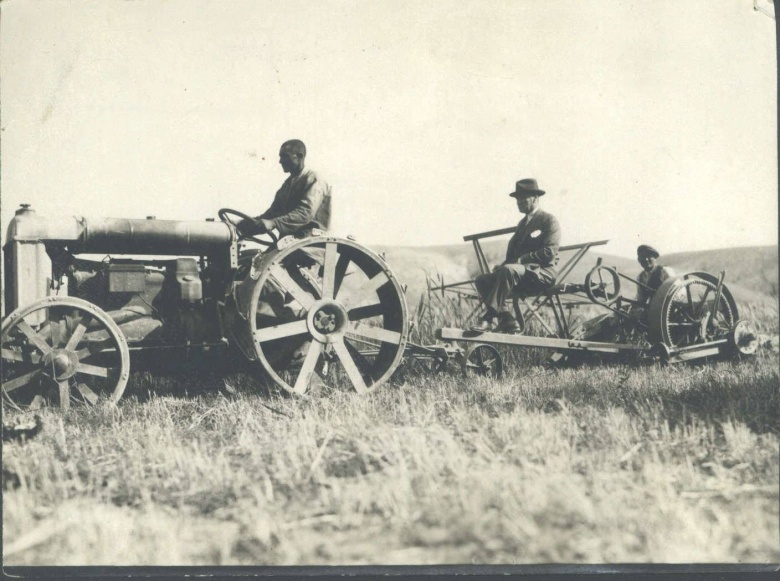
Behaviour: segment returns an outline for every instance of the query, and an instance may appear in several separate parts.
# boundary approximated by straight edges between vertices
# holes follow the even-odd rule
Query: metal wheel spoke
[[[362,338],[367,338],[393,344],[400,344],[401,340],[401,333],[379,327],[375,327],[353,322],[348,325],[349,332]]]
[[[8,392],[12,391],[21,387],[24,387],[41,373],[41,369],[37,369],[24,374],[14,379],[2,382],[2,387],[3,391]]]
[[[691,292],[690,285],[689,285],[687,286],[686,287],[686,294],[688,311],[693,315],[695,314],[696,310],[693,303],[693,297]]]
[[[84,374],[108,378],[111,368],[102,367],[84,363],[80,361],[76,369],[77,373],[84,373]]]
[[[93,405],[97,405],[99,400],[99,396],[93,391],[84,383],[77,383],[76,387],[79,392],[86,401]]]
[[[41,395],[37,394],[33,397],[33,398],[30,404],[29,409],[33,411],[36,410],[40,409],[43,405],[44,401],[44,399]]]
[[[24,357],[23,353],[15,350],[2,348],[2,359],[8,361],[13,361],[22,362],[24,361]]]
[[[107,342],[92,343],[85,347],[75,352],[75,353],[79,360],[81,360],[110,348],[114,348],[114,344],[110,341],[105,341]]]
[[[306,356],[303,363],[294,387],[294,391],[299,394],[305,393],[308,387],[315,370],[316,364],[322,351],[323,345],[317,341],[313,341],[310,345]]]
[[[86,347],[76,351],[76,355],[79,360],[85,359],[86,358],[96,353],[93,349],[92,347]]]
[[[685,288],[687,300],[688,304],[692,305],[692,299],[691,286],[690,284],[686,284]],[[693,312],[692,310],[692,314],[696,314]]]
[[[307,322],[304,318],[299,320],[270,327],[258,329],[254,332],[253,337],[256,342],[263,342],[303,334],[308,332]]]
[[[348,350],[343,340],[332,343],[334,350],[345,370],[353,386],[357,392],[363,394],[368,392],[366,385],[360,372]]]
[[[327,299],[332,299],[334,295],[337,261],[339,257],[337,250],[337,244],[334,242],[328,242],[325,246],[325,255],[323,268],[322,287],[322,298]]]
[[[44,355],[51,351],[51,347],[46,342],[26,321],[20,320],[16,326],[23,332],[30,342],[38,348]]]
[[[85,316],[79,323],[76,328],[73,332],[65,347],[66,350],[73,351],[81,340],[88,327],[91,318]]]
[[[708,286],[705,290],[704,294],[700,302],[700,307],[698,310],[698,315],[696,316],[700,317],[703,315],[706,303],[706,300],[709,294],[712,289]]]
[[[68,410],[70,406],[70,388],[68,380],[58,381],[59,389],[59,394],[60,406],[63,411]]]
[[[346,274],[346,271],[351,261],[351,260],[348,254],[344,253],[339,256],[336,266],[335,271],[334,293],[333,295],[334,299],[338,294],[341,285]]]
[[[350,339],[345,339],[344,343],[345,343],[347,350],[355,361],[359,369],[366,371],[371,369],[372,365],[365,356],[369,355],[377,355],[380,350],[376,349],[371,351],[361,351],[351,343]]]
[[[276,265],[269,270],[271,275],[283,289],[290,293],[297,302],[308,312],[315,300],[312,296],[303,289],[289,274],[283,267]]]
[[[384,306],[380,303],[373,304],[354,308],[348,311],[348,319],[351,321],[355,321],[378,316],[384,314]]]
[[[358,288],[353,295],[342,301],[342,305],[348,310],[351,308],[352,304],[363,300],[366,295],[376,293],[376,291],[384,285],[390,282],[390,280],[385,272],[379,272],[373,277],[369,279]],[[338,300],[338,295],[335,299]]]

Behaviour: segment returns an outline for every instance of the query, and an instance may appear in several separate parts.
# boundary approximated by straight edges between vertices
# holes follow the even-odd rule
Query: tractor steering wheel
[[[222,221],[235,227],[240,237],[245,240],[249,240],[265,246],[271,246],[277,242],[278,240],[277,236],[271,231],[265,233],[271,238],[271,242],[260,239],[254,236],[245,236],[238,227],[238,222],[237,222],[227,216],[231,215],[236,216],[242,219],[254,220],[254,218],[242,212],[229,208],[221,208],[218,212],[218,216]]]

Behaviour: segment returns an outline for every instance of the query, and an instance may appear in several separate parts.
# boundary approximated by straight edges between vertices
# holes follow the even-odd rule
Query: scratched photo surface
[[[4,249],[3,366],[44,365],[60,371],[4,372],[3,411],[3,549],[5,565],[507,565],[692,563],[765,564],[780,561],[779,501],[777,64],[775,6],[771,0],[613,0],[289,0],[4,0],[0,6],[0,216]],[[529,319],[520,340],[473,350],[474,342],[442,338],[441,328],[469,329],[483,312],[473,287],[466,294],[430,288],[470,280],[502,263],[521,212],[512,194],[524,179],[537,180],[540,207],[560,225],[561,267],[586,243],[599,242],[574,260],[565,282],[580,283],[600,263],[635,280],[643,271],[636,247],[649,244],[673,273],[704,272],[700,331],[721,315],[731,338],[738,319],[749,320],[756,353],[670,365],[591,359],[550,362],[555,345],[524,338],[557,336]],[[245,262],[239,276],[281,281],[281,300],[300,307],[298,326],[315,337],[354,332],[375,350],[361,351],[346,339],[314,341],[316,352],[284,347],[292,359],[248,362],[229,334],[215,336],[217,325],[246,324],[245,344],[289,341],[285,331],[256,331],[265,312],[248,310],[250,322],[195,311],[238,276],[200,285],[202,264],[177,262],[197,237],[158,247],[85,245],[78,269],[112,268],[107,282],[136,297],[146,325],[110,315],[107,323],[75,302],[23,316],[36,340],[8,316],[37,292],[76,296],[83,277],[59,289],[36,268],[62,247],[9,242],[17,210],[46,237],[61,224],[131,224],[198,221],[191,231],[221,237],[220,208],[232,208],[255,218],[267,210],[288,176],[280,161],[280,145],[294,138],[306,143],[305,167],[330,187],[330,235],[340,241],[316,247],[325,257],[314,299],[268,261]],[[80,362],[76,347],[92,333],[111,338],[115,322],[130,343],[129,362]],[[133,348],[134,336],[164,330],[173,305],[186,338],[173,355],[150,357]],[[115,373],[124,377],[114,405],[93,405],[99,396],[77,377]],[[565,331],[596,336],[592,305],[566,311]],[[177,265],[172,284],[164,263],[137,269],[116,257],[143,255]],[[19,395],[37,381],[52,381],[52,401]],[[658,333],[671,348],[675,313],[671,306]],[[147,289],[181,292],[162,311]],[[476,248],[463,237],[505,229]],[[723,295],[726,311],[710,316],[703,305]],[[623,296],[637,298],[642,288],[622,277]],[[214,334],[214,346],[203,353],[188,348]],[[611,340],[630,344],[637,337],[623,329]],[[32,356],[12,342],[32,342]]]

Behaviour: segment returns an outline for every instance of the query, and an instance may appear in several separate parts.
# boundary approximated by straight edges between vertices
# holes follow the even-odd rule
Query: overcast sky
[[[631,256],[638,243],[652,243],[665,252],[777,243],[777,150],[775,21],[753,8],[753,0],[438,0],[386,1],[3,0],[0,26],[1,180],[3,228],[20,202],[32,203],[40,214],[204,219],[226,205],[255,215],[266,209],[285,176],[278,164],[278,146],[288,138],[300,138],[308,145],[307,165],[319,171],[333,186],[336,234],[353,234],[363,244],[427,245],[459,243],[466,234],[513,225],[520,217],[509,194],[518,178],[535,177],[547,192],[542,205],[560,218],[564,244],[609,238],[606,252]]]

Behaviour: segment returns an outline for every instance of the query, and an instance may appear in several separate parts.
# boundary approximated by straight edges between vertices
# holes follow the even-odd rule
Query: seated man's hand
[[[237,229],[243,234],[248,234],[254,230],[257,225],[257,221],[252,218],[246,218],[239,221],[236,225]]]
[[[269,232],[275,228],[273,220],[259,219],[258,222],[258,228],[260,228],[259,233],[265,233]]]
[[[266,233],[273,228],[273,223],[270,221],[262,219],[253,219],[242,219],[236,226],[241,234],[247,236]]]

